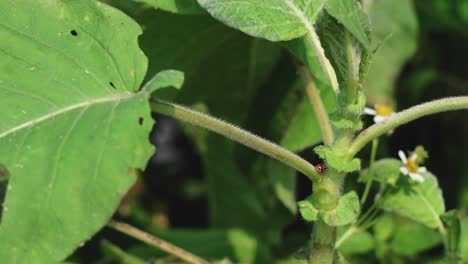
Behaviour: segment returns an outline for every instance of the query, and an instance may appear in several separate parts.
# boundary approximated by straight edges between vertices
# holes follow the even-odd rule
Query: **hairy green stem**
[[[422,117],[436,113],[455,110],[468,109],[468,96],[461,96],[459,97],[452,97],[436,100],[418,105],[398,113],[379,123],[373,125],[362,132],[355,138],[350,147],[349,150],[350,155],[354,156],[368,143],[374,139],[387,132],[401,125],[412,121]]]
[[[152,102],[151,107],[153,111],[173,117],[179,120],[187,122],[197,126],[205,128],[242,144],[252,149],[262,153],[280,161],[289,166],[294,168],[308,176],[312,181],[320,181],[320,176],[316,171],[313,165],[290,151],[262,138],[231,124],[203,113],[198,112],[182,106],[164,101],[153,99]]]
[[[322,100],[320,96],[320,92],[317,88],[308,69],[304,66],[299,66],[299,73],[304,82],[306,90],[308,96],[316,117],[320,128],[324,144],[329,146],[333,142],[334,136],[329,117]]]
[[[335,255],[335,245],[334,245],[336,238],[336,227],[326,224],[323,220],[319,219],[314,224],[314,229],[312,246],[312,250],[310,258],[310,264],[330,264],[334,263]]]
[[[339,94],[339,86],[337,77],[333,67],[328,59],[325,54],[325,52],[322,46],[319,38],[312,25],[307,28],[309,32],[306,36],[307,43],[311,46],[314,51],[314,53],[317,57],[319,63],[326,74],[335,93],[335,94]]]
[[[120,222],[116,221],[111,221],[108,225],[112,228],[116,230],[146,243],[172,255],[175,256],[188,263],[195,264],[207,264],[211,263],[207,261],[170,243],[138,229],[125,223]]]
[[[374,168],[373,164],[375,160],[376,156],[376,153],[378,145],[378,140],[377,138],[372,141],[372,146],[370,160],[369,168],[368,173],[368,177],[369,177],[366,183],[365,189],[363,195],[361,199],[361,205],[364,205],[368,196],[369,190],[370,192],[370,187],[371,187],[374,175]]]

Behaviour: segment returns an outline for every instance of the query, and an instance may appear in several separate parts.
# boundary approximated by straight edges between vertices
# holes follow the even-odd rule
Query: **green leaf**
[[[398,227],[395,229],[395,233],[391,245],[392,248],[395,253],[401,255],[415,255],[422,251],[432,248],[441,243],[442,239],[441,236],[438,232],[418,223],[410,221],[405,221],[397,223]]]
[[[147,138],[153,125],[146,93],[137,93],[146,71],[147,60],[137,45],[137,37],[141,32],[140,27],[121,12],[95,1],[62,1],[54,0],[44,1],[22,0],[0,2],[0,98],[0,110],[2,114],[0,125],[0,161],[11,173],[0,228],[0,263],[56,263],[63,259],[104,225],[113,214],[121,198],[135,180],[135,170],[143,168],[154,150]]]
[[[370,233],[364,230],[358,229],[354,231],[347,239],[342,242],[338,248],[338,251],[343,254],[361,254],[366,253],[370,251],[375,248],[375,243],[374,239]],[[339,228],[337,237],[341,237],[349,228]]]
[[[367,53],[365,47],[341,24],[333,17],[325,13],[317,21],[317,31],[319,35],[326,54],[334,68],[341,88],[344,88],[350,86],[355,86],[359,85],[360,77],[360,68],[362,59]],[[359,9],[360,20],[362,24],[362,28],[369,30],[370,25],[367,16],[363,11]],[[351,2],[347,0],[341,2]]]
[[[175,13],[184,14],[199,14],[204,12],[204,11],[198,4],[196,0],[133,0],[136,1],[141,2],[149,5],[157,9],[161,9],[167,11]]]
[[[319,211],[317,210],[313,204],[313,198],[314,197],[310,196],[305,200],[301,201],[298,202],[299,210],[301,214],[302,217],[307,221],[316,221],[318,216]]]
[[[356,220],[360,212],[360,204],[358,196],[354,191],[344,194],[339,200],[337,207],[333,210],[328,211],[324,210],[320,211],[320,215],[324,222],[329,225],[336,226],[340,226],[349,224]]]
[[[143,90],[159,99],[171,100],[175,97],[177,93],[181,88],[183,84],[184,80],[184,76],[183,72],[172,70],[166,70],[156,74],[151,80],[147,82],[143,88]]]
[[[360,5],[356,0],[328,0],[325,6],[326,10],[336,19],[342,24],[353,34],[355,38],[359,40],[366,49],[370,49],[370,42],[368,38],[369,29],[368,26],[363,26],[363,24],[369,24],[368,21],[363,23],[363,16],[366,20]]]
[[[417,48],[418,32],[418,26],[416,14],[411,0],[380,0],[378,1],[369,1],[370,5],[367,10],[372,22],[372,28],[371,37],[372,41],[371,46],[375,47],[382,43],[382,45],[378,52],[374,55],[372,64],[369,69],[364,85],[364,89],[370,103],[374,104],[378,103],[385,104],[391,104],[393,100],[395,83],[397,77],[406,61],[413,55]]]
[[[390,190],[383,198],[383,202],[381,206],[384,210],[395,213],[399,215],[407,217],[415,221],[423,224],[431,228],[444,228],[439,216],[445,212],[444,200],[442,196],[442,192],[438,184],[437,178],[429,172],[423,174],[425,179],[424,183],[413,183],[408,181],[404,181],[400,184]],[[396,170],[396,163],[393,169]]]
[[[312,28],[316,17],[321,10],[325,0],[248,0],[198,0],[198,3],[209,12],[212,16],[228,25],[254,37],[264,38],[271,41],[280,41],[289,40],[303,36]]]
[[[328,146],[321,145],[314,148],[314,150],[317,154],[321,158],[327,162],[330,166],[340,171],[348,172],[352,172],[360,169],[361,163],[359,159],[355,158],[350,161],[345,151],[341,150],[335,150]]]
[[[373,226],[374,237],[379,241],[385,241],[389,239],[393,234],[395,230],[397,227],[396,223],[395,223],[393,215],[387,213],[377,218],[377,219],[374,225]]]

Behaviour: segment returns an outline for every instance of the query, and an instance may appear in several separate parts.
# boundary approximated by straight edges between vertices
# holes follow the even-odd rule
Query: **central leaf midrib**
[[[40,116],[23,123],[19,125],[13,127],[5,131],[0,133],[0,139],[5,138],[5,137],[22,129],[30,127],[55,117],[80,108],[89,107],[89,106],[108,102],[117,101],[129,98],[135,94],[127,92],[123,94],[103,97],[84,101],[76,104],[70,105],[49,113]]]

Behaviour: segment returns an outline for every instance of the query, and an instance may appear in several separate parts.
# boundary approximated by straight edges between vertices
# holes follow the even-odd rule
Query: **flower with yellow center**
[[[420,167],[416,162],[417,156],[416,152],[415,154],[414,152],[408,160],[404,152],[400,150],[398,154],[404,166],[400,168],[400,171],[405,175],[407,175],[412,179],[419,182],[424,182],[425,178],[424,177],[421,173],[423,173],[427,171],[425,167]]]
[[[374,117],[374,122],[377,123],[381,122],[393,115],[395,112],[393,108],[389,106],[385,105],[376,104],[374,109],[366,107],[363,112],[369,115],[373,115]]]

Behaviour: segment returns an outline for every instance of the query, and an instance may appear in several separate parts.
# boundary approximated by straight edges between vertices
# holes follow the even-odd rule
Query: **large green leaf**
[[[0,161],[11,173],[0,228],[0,263],[54,263],[63,259],[104,225],[112,215],[121,198],[135,179],[135,169],[142,169],[153,150],[147,139],[153,124],[147,99],[150,94],[145,91],[137,93],[146,70],[147,60],[138,47],[137,36],[142,32],[137,24],[117,10],[95,1],[20,0],[0,2],[0,107],[2,114],[0,125]]]
[[[369,69],[368,76],[364,84],[365,91],[370,103],[389,103],[393,102],[395,81],[399,74],[404,63],[412,56],[416,49],[418,36],[418,27],[416,15],[411,0],[379,0],[377,1],[369,1],[368,12],[372,22],[372,42],[371,46],[375,47],[383,42],[383,44],[373,58],[373,61]]]
[[[441,243],[442,239],[441,235],[438,232],[418,223],[411,221],[402,221],[398,223],[398,228],[395,229],[395,233],[392,241],[391,246],[394,252],[400,255],[415,255],[422,251],[432,248]]]
[[[214,17],[228,25],[252,36],[263,38],[273,41],[289,40],[303,36],[313,27],[313,23],[318,14],[321,10],[325,0],[198,0],[199,4],[209,12]]]
[[[155,8],[157,8],[171,12],[175,13],[186,14],[196,14],[203,13],[204,11],[198,4],[196,0],[133,0],[140,2],[145,3]]]
[[[381,205],[383,209],[409,218],[415,221],[423,224],[431,228],[443,228],[443,225],[440,216],[445,210],[444,200],[442,196],[442,192],[438,184],[437,178],[429,172],[424,174],[425,181],[422,183],[412,183],[405,179],[399,181],[398,185],[390,190],[383,198],[383,202]],[[387,161],[384,163],[375,163],[375,170],[379,172],[379,165],[386,166],[389,171],[396,171],[401,166],[401,162],[399,163],[396,161],[391,163]],[[388,167],[393,163],[393,168]],[[403,175],[400,177],[408,177]]]

